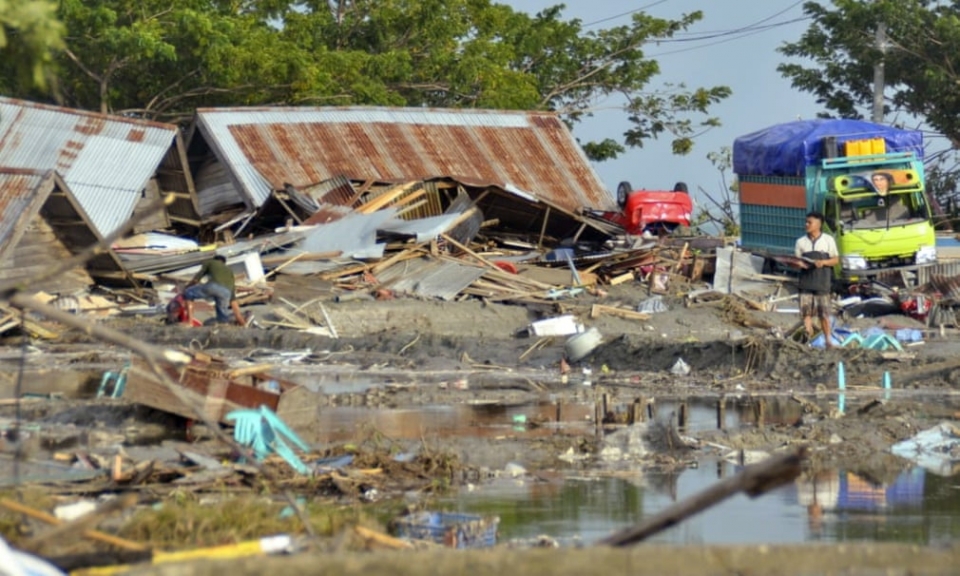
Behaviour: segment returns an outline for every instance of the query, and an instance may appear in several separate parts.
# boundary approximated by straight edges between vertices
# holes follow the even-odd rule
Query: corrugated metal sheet
[[[476,281],[485,273],[485,269],[477,266],[447,261],[432,260],[427,258],[420,258],[400,262],[379,273],[376,279],[396,292],[414,294],[421,297],[453,300],[465,289]]]
[[[41,202],[46,198],[36,193],[46,179],[44,173],[19,170],[13,170],[5,171],[0,168],[0,259],[4,258],[12,247],[13,242],[20,234],[30,211],[35,213],[38,209],[30,210],[32,202],[37,201]]]
[[[960,260],[954,260],[946,259],[939,261],[932,266],[926,266],[919,269],[917,281],[919,285],[923,285],[934,280],[938,277],[954,278],[960,276]]]
[[[68,185],[100,233],[105,236],[122,225],[129,219],[144,187],[163,159],[178,132],[175,126],[48,106],[0,97],[0,167],[39,170],[56,170]]]
[[[285,183],[300,187],[341,175],[358,180],[398,182],[448,176],[474,186],[496,185],[507,189],[530,193],[573,212],[582,207],[614,209],[613,200],[560,117],[549,113],[464,110],[361,108],[235,108],[197,110],[198,128],[219,158],[229,166],[251,204],[259,207],[274,189],[282,188]]]

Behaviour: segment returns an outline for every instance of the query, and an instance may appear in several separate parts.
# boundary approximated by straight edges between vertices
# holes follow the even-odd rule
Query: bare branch
[[[84,73],[92,79],[99,83],[102,81],[100,76],[95,73],[83,64],[80,60],[69,48],[65,48],[64,52],[70,60],[74,62]]]

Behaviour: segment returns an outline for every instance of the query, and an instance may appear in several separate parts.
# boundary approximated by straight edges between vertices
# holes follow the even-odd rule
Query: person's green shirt
[[[231,300],[236,299],[235,288],[235,279],[233,271],[224,263],[216,259],[211,259],[205,262],[194,278],[192,282],[196,283],[206,276],[209,277],[209,281],[214,282],[229,289],[231,293]]]

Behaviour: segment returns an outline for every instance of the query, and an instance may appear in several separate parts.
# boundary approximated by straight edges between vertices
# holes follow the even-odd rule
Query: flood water
[[[727,544],[832,542],[863,540],[929,544],[950,543],[960,536],[960,476],[942,477],[913,467],[884,485],[845,470],[834,470],[784,486],[754,500],[739,494],[651,538],[650,542],[673,544]],[[647,472],[615,477],[570,477],[546,481],[529,477],[497,479],[493,484],[481,483],[434,503],[443,511],[500,516],[500,540],[529,539],[548,534],[564,545],[589,544],[640,521],[742,469],[733,462],[702,461],[695,466],[668,475]],[[324,408],[312,441],[332,444],[354,439],[365,426],[393,439],[539,437],[550,435],[595,433],[595,402],[558,402],[550,400],[524,404],[470,403],[397,409],[333,406]],[[685,433],[716,429],[720,421],[726,429],[757,425],[758,405],[747,398],[726,400],[724,412],[718,412],[716,396],[684,399]],[[792,425],[802,416],[800,404],[786,397],[764,399],[763,423]],[[644,417],[664,421],[676,420],[681,404],[680,400],[657,401]],[[822,407],[841,403],[837,394],[814,398]],[[847,398],[850,412],[871,400],[870,396]]]
[[[322,443],[344,442],[355,438],[358,429],[369,427],[390,438],[411,440],[427,437],[458,437],[491,438],[509,435],[519,437],[537,437],[554,434],[586,434],[594,428],[595,403],[545,401],[525,404],[481,403],[450,404],[392,409],[345,406],[324,407],[311,437],[312,441]],[[686,416],[682,430],[691,433],[717,428],[718,423],[717,398],[692,398],[684,402]],[[801,416],[801,405],[788,399],[771,399],[763,419],[768,424],[792,424]],[[729,428],[754,424],[758,415],[753,404],[730,401],[722,416],[723,426]],[[681,403],[677,400],[654,403],[650,411],[644,410],[645,417],[665,422],[677,419]]]
[[[927,544],[950,543],[960,535],[960,476],[940,477],[916,468],[904,472],[887,485],[877,485],[853,473],[838,470],[782,487],[754,500],[739,494],[651,538],[649,542],[673,544],[726,544],[831,542],[864,540]],[[708,462],[673,476],[645,476],[630,480],[620,478],[570,479],[557,483],[544,483],[533,480],[499,481],[497,485],[476,487],[444,502],[447,510],[500,517],[500,540],[533,538],[544,534],[558,539],[563,546],[578,543],[589,544],[617,530],[631,526],[671,505],[675,500],[687,498],[720,479],[736,473],[739,468],[729,463]]]

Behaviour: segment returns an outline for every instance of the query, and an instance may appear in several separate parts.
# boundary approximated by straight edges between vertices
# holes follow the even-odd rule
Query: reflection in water
[[[385,436],[396,439],[416,439],[436,436],[489,438],[507,434],[537,437],[558,433],[589,434],[593,431],[594,404],[589,402],[550,402],[544,401],[513,405],[495,403],[443,405],[392,409],[346,406],[330,406],[323,409],[315,427],[316,435],[311,439],[318,442],[340,442],[354,439],[358,431],[366,427],[375,429]],[[685,402],[687,418],[684,432],[691,433],[718,428],[717,398],[691,398]],[[763,420],[766,425],[795,424],[802,415],[801,405],[789,399],[770,398],[764,401]],[[729,430],[745,424],[755,425],[760,415],[757,403],[745,398],[726,400],[727,408],[723,414],[723,426]],[[662,422],[676,421],[681,401],[672,400],[654,403],[654,418]],[[629,405],[625,402],[617,406],[624,409]]]
[[[951,541],[960,534],[960,495],[955,487],[960,477],[942,477],[927,473],[923,468],[914,468],[901,473],[890,483],[877,483],[852,472],[842,471],[825,472],[798,482],[796,487],[798,504],[804,507],[807,511],[811,539],[832,541],[855,540],[889,541],[928,544]]]
[[[796,543],[814,541],[876,540],[928,544],[951,541],[960,535],[960,491],[954,488],[960,481],[960,477],[944,478],[927,474],[921,469],[910,469],[884,485],[848,471],[830,471],[806,478],[753,500],[739,494],[650,539],[654,542],[681,544]],[[656,513],[675,502],[701,491],[719,478],[734,475],[739,467],[706,463],[670,479],[648,474],[630,481],[621,478],[573,479],[547,485],[530,480],[480,487],[442,503],[445,507],[463,512],[500,515],[501,539],[532,538],[545,533],[567,543],[577,536],[588,544]]]

